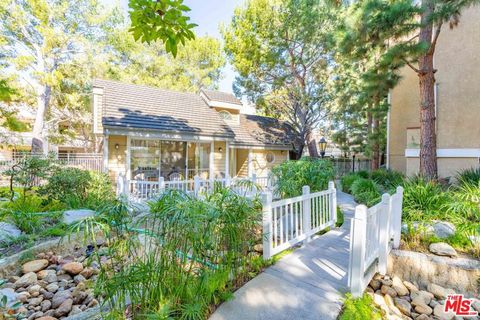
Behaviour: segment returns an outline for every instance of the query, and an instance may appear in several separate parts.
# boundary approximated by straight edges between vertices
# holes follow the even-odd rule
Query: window
[[[220,116],[223,120],[231,120],[233,119],[231,113],[227,111],[223,110],[218,112]]]
[[[266,159],[267,163],[271,163],[270,164],[274,162],[275,161],[275,157],[273,153],[272,152],[268,152],[266,155]]]

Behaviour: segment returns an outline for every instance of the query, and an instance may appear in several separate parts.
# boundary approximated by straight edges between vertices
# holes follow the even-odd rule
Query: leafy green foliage
[[[477,185],[480,183],[480,167],[476,168],[472,168],[463,170],[457,173],[456,178],[456,179],[460,184],[464,184]]]
[[[380,169],[372,172],[370,176],[376,183],[382,186],[386,189],[394,189],[398,186],[399,186],[403,184],[404,176],[399,172],[391,170],[384,169]]]
[[[379,186],[372,180],[363,178],[358,178],[352,183],[351,188],[352,194],[355,198],[358,203],[362,203],[368,206],[368,207],[372,206],[377,203],[381,200],[381,195]]]
[[[373,300],[370,295],[366,294],[359,298],[352,298],[351,294],[347,293],[343,308],[338,320],[362,320],[366,319],[377,320],[382,320],[382,315],[381,310],[375,305]]]
[[[435,218],[442,218],[446,215],[441,214],[443,205],[448,201],[447,195],[444,192],[440,184],[426,179],[421,177],[415,177],[408,179],[404,182],[403,219],[410,221],[415,218],[418,218],[418,214],[420,213],[422,217],[422,221],[430,221]]]
[[[351,174],[347,174],[341,177],[341,182],[342,190],[347,193],[352,193],[351,187],[354,182],[358,179],[361,178],[358,174],[354,173],[349,173]]]
[[[65,204],[70,208],[90,208],[95,209],[114,199],[113,189],[109,178],[106,174],[90,171],[83,170],[76,168],[58,168],[48,179],[48,183],[40,188],[39,193],[47,197],[50,201],[57,200]]]
[[[110,310],[105,318],[115,319],[126,310],[132,318],[154,318],[205,319],[210,304],[217,304],[231,296],[231,292],[238,282],[242,283],[261,269],[261,259],[254,253],[253,245],[261,241],[261,237],[256,236],[255,230],[261,227],[261,206],[257,200],[251,200],[240,196],[228,190],[217,187],[213,193],[201,199],[172,189],[150,204],[150,214],[144,216],[135,224],[126,206],[121,202],[100,212],[97,216],[78,222],[73,231],[84,233],[87,242],[94,241],[96,233],[92,230],[102,230],[108,243],[108,255],[111,259],[106,263],[99,259],[101,270],[95,290],[103,295]],[[137,306],[136,308],[127,308],[127,303]],[[96,252],[93,258],[100,258]]]
[[[153,41],[161,40],[165,45],[167,53],[172,53],[173,57],[177,55],[177,47],[179,43],[185,45],[186,40],[194,39],[195,35],[192,29],[198,25],[189,22],[190,18],[183,13],[190,11],[189,7],[183,4],[183,0],[129,0],[131,26],[130,30],[136,40],[138,40],[149,43]]]
[[[328,188],[328,182],[334,179],[334,169],[330,160],[324,160],[307,158],[303,158],[296,161],[287,161],[274,167],[272,170],[272,174],[277,182],[276,188],[282,198],[287,198],[301,195],[303,186],[308,185],[311,192],[317,192]]]

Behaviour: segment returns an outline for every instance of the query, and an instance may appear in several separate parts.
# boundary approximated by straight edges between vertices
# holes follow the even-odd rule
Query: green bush
[[[393,189],[400,185],[402,185],[404,177],[402,173],[396,171],[385,169],[378,169],[380,170],[376,170],[371,173],[371,179],[386,189]]]
[[[310,186],[311,193],[327,189],[329,181],[334,179],[335,175],[333,164],[328,160],[305,158],[301,159],[296,161],[287,161],[274,167],[272,173],[277,182],[277,190],[283,198],[286,198],[301,195],[302,191],[302,187],[306,185]]]
[[[372,180],[361,178],[357,178],[353,183],[350,189],[352,194],[357,202],[364,204],[370,207],[371,206],[379,202],[381,195],[379,186]]]
[[[113,190],[109,179],[106,174],[88,171],[75,168],[60,168],[53,173],[46,185],[40,188],[39,193],[46,196],[50,200],[57,200],[63,203],[69,208],[90,208],[95,209],[114,199]]]
[[[371,296],[365,293],[361,298],[353,298],[350,294],[346,294],[346,300],[345,298],[343,309],[339,317],[339,320],[364,320],[368,319],[371,320],[380,320],[383,318],[380,309],[375,305],[373,300]]]
[[[370,178],[370,173],[368,171],[364,170],[360,170],[360,171],[355,172],[355,174],[362,178],[366,179]]]
[[[404,212],[403,218],[407,221],[414,221],[411,219],[418,219],[418,213],[421,212],[423,221],[435,219],[441,219],[446,216],[442,213],[444,205],[448,202],[449,198],[442,188],[442,187],[439,183],[427,180],[421,177],[414,177],[406,180],[404,184],[403,212]]]
[[[358,179],[361,178],[360,176],[354,173],[350,173],[341,177],[341,182],[342,190],[347,193],[351,193],[352,192],[351,189],[352,184]]]
[[[109,242],[108,253],[111,262],[105,264],[95,252],[93,259],[97,259],[102,269],[94,289],[101,294],[109,308],[107,318],[117,319],[122,317],[129,305],[136,305],[131,310],[132,319],[206,319],[211,305],[216,305],[228,298],[237,286],[246,281],[262,268],[262,261],[260,255],[254,253],[253,246],[261,241],[261,236],[256,236],[256,231],[261,223],[261,206],[258,201],[239,196],[228,189],[215,188],[214,192],[201,199],[172,189],[150,205],[150,214],[141,219],[138,227],[133,228],[125,206],[120,204],[104,211],[89,221],[82,221],[78,226],[77,230],[88,230],[87,226],[81,229],[81,224],[101,226]],[[111,272],[113,265],[116,272]]]
[[[456,178],[457,181],[462,185],[468,184],[478,186],[480,183],[480,167],[476,168],[472,168],[463,170],[457,173]]]

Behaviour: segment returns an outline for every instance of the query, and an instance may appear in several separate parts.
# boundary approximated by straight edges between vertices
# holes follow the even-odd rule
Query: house
[[[435,67],[439,70],[435,74],[437,83],[435,89],[438,171],[440,177],[453,177],[458,170],[479,166],[480,154],[480,35],[480,6],[475,6],[467,9],[462,13],[459,25],[452,29],[444,25],[438,41],[434,58]],[[419,98],[419,82],[418,77],[410,68],[405,68],[402,73],[403,77],[398,85],[391,91],[391,110],[388,117],[387,158],[387,167],[412,175],[419,172],[420,123]]]
[[[205,179],[231,177],[246,177],[254,174],[264,176],[268,174],[273,166],[289,159],[289,154],[294,148],[294,137],[292,129],[287,123],[272,118],[239,113],[243,104],[231,94],[216,91],[202,90],[199,94],[169,91],[151,87],[95,79],[93,87],[93,127],[95,135],[103,138],[104,165],[113,179],[122,173],[130,180],[158,181],[161,176],[166,181],[175,179],[188,180],[197,175]]]

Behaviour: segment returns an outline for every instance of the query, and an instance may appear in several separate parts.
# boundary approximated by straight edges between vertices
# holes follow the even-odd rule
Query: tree
[[[166,52],[172,54],[175,58],[177,54],[177,48],[179,44],[185,45],[186,41],[196,38],[192,30],[197,25],[189,22],[190,18],[183,13],[190,11],[189,7],[183,4],[183,0],[129,0],[131,27],[130,29],[135,39],[149,44],[160,39],[165,45]]]
[[[302,144],[297,151],[298,156],[302,154],[304,146],[307,145],[311,156],[319,156],[312,131],[327,114],[330,97],[328,87],[331,64],[331,36],[334,26],[335,11],[322,1],[278,0],[274,1],[260,0],[251,0],[244,7],[236,9],[231,23],[222,30],[228,57],[239,75],[235,81],[235,90],[237,94],[245,94],[264,114],[287,120],[291,123]]]
[[[32,152],[45,152],[46,120],[53,112],[51,105],[61,106],[61,100],[66,101],[61,91],[69,81],[72,74],[65,74],[67,70],[72,70],[72,66],[79,61],[84,53],[85,43],[94,43],[101,40],[105,33],[104,25],[110,23],[111,15],[102,11],[102,6],[95,0],[66,1],[44,0],[7,0],[0,3],[0,40],[4,44],[0,50],[0,54],[4,57],[6,68],[14,71],[22,78],[22,82],[28,84],[23,89],[36,98],[36,116],[32,132]]]

